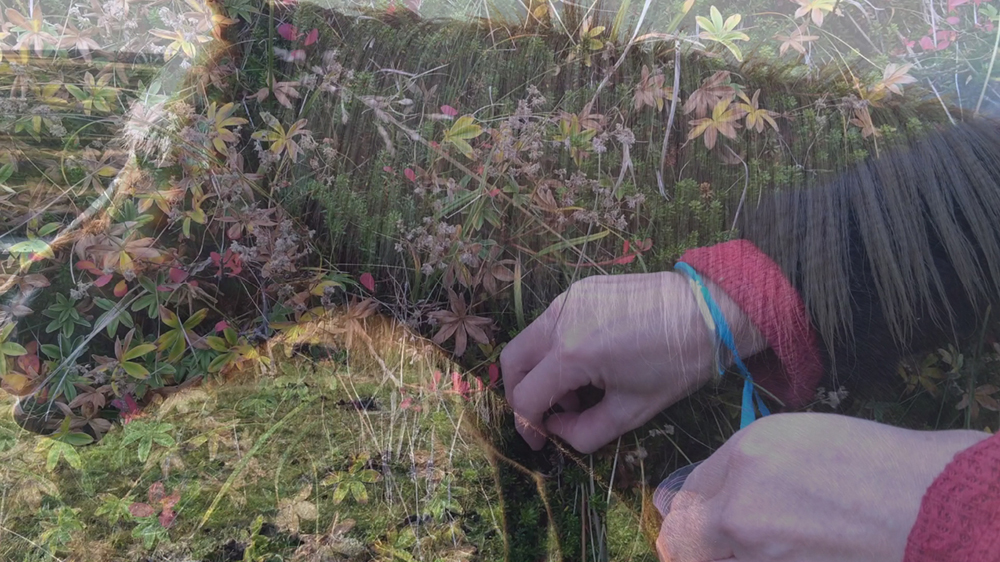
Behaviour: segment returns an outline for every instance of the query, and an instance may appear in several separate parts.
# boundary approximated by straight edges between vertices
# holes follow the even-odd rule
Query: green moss
[[[139,523],[126,514],[124,521],[115,523],[99,512],[111,497],[144,502],[148,486],[162,481],[167,491],[182,490],[176,521],[155,551],[183,546],[185,552],[196,558],[207,557],[229,540],[243,536],[258,513],[270,524],[280,523],[283,506],[306,486],[311,490],[305,500],[316,506],[317,520],[302,520],[300,534],[323,534],[335,517],[355,519],[358,523],[349,536],[369,546],[409,517],[422,514],[441,475],[461,475],[460,507],[452,517],[470,518],[472,531],[465,539],[486,559],[502,558],[503,529],[496,527],[498,498],[491,466],[477,448],[455,441],[456,421],[463,406],[447,397],[422,399],[423,413],[390,409],[400,396],[380,379],[328,365],[312,370],[300,363],[275,381],[237,383],[184,395],[147,414],[173,426],[174,447],[153,446],[148,464],[138,461],[135,445],[122,445],[123,428],[115,428],[97,444],[79,449],[81,468],[73,471],[62,460],[52,473],[44,469],[45,458],[31,453],[36,436],[19,433],[10,421],[0,421],[0,436],[5,436],[0,484],[10,495],[38,489],[37,500],[21,498],[5,505],[5,521],[26,537],[38,537],[59,511],[72,507],[86,527],[86,538],[124,552],[137,546],[129,533]],[[350,498],[338,505],[331,498],[335,488],[321,483],[328,474],[348,470],[358,454],[369,454],[381,476],[378,482],[367,485],[368,503],[359,503]],[[270,540],[270,552],[289,557],[301,542],[285,528]],[[6,542],[0,550],[0,559],[26,559],[32,548],[26,543]],[[357,410],[350,401],[374,396],[378,410]],[[260,441],[270,427],[293,411],[299,412],[264,441]],[[395,433],[405,437],[406,448],[381,440]],[[199,524],[218,495],[222,498],[199,530]],[[223,494],[223,484],[241,468],[232,488]],[[412,384],[428,374],[407,374]],[[426,465],[430,451],[435,453],[434,465]],[[351,381],[346,385],[330,384],[330,380]],[[72,545],[84,538],[76,533]]]

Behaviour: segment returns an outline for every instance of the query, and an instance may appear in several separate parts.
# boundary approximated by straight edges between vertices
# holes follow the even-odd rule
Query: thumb
[[[578,451],[585,454],[593,452],[615,439],[623,432],[619,422],[610,405],[612,402],[606,397],[596,405],[582,412],[570,412],[554,414],[547,418],[545,423],[547,431],[553,435],[557,435]]]

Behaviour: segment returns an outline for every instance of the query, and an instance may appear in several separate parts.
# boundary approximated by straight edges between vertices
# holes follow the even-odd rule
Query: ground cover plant
[[[15,1],[0,14],[0,225],[0,383],[17,420],[4,423],[0,543],[12,559],[386,559],[653,559],[652,549],[636,529],[654,532],[648,489],[675,467],[706,456],[736,430],[738,388],[726,381],[683,402],[606,450],[585,458],[559,445],[532,454],[520,440],[498,394],[501,346],[574,281],[586,275],[664,270],[687,248],[728,239],[737,213],[774,189],[815,186],[847,165],[906,144],[933,125],[996,110],[994,69],[1000,17],[992,1],[896,1],[880,6],[830,0],[756,1],[727,6],[696,1],[516,7],[422,2],[330,6],[264,1],[69,2]],[[897,379],[869,388],[823,388],[811,406],[913,427],[997,427],[999,348],[988,325],[977,338],[900,364]],[[382,317],[396,318],[400,331],[378,336]]]

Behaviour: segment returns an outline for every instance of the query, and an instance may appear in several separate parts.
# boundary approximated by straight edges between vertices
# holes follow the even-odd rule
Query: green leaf
[[[540,257],[547,254],[570,247],[576,246],[588,242],[599,240],[610,234],[610,230],[605,230],[598,233],[587,235],[572,239],[558,242],[539,251],[536,257]]]
[[[358,475],[358,479],[362,482],[369,483],[373,483],[377,481],[379,477],[379,473],[375,471],[370,469],[366,469],[361,471]]]
[[[367,503],[368,499],[367,491],[363,483],[355,481],[350,483],[351,488],[351,492],[355,500],[359,503]]]
[[[192,315],[188,320],[184,322],[184,328],[189,330],[195,327],[199,324],[204,320],[208,313],[208,308],[203,308]]]
[[[0,167],[0,183],[4,183],[12,176],[14,171],[13,166],[10,162]]]
[[[229,353],[225,353],[218,356],[211,361],[208,366],[207,370],[212,373],[218,372],[222,370],[232,359],[233,355]]]
[[[47,236],[51,234],[57,230],[62,224],[58,222],[51,222],[41,227],[38,232],[38,235],[43,236]]]
[[[155,443],[165,447],[169,447],[174,446],[176,442],[172,436],[168,434],[164,433],[157,433],[152,436],[152,439]]]
[[[448,142],[454,146],[468,158],[472,158],[473,154],[473,150],[470,144],[464,140],[460,139],[450,139]]]
[[[93,437],[85,433],[79,432],[73,432],[59,437],[59,440],[73,446],[81,446],[90,444],[94,442]]]
[[[19,356],[26,355],[27,351],[24,347],[19,344],[12,342],[6,342],[0,345],[0,354],[8,356]]]
[[[449,141],[458,140],[466,140],[475,138],[482,134],[482,127],[474,122],[474,118],[468,114],[459,118],[448,131],[446,136]]]
[[[341,483],[343,484],[338,485],[334,492],[333,496],[333,500],[334,504],[340,504],[345,498],[348,492],[348,487],[345,483]]]
[[[206,338],[206,342],[211,349],[224,353],[228,352],[230,347],[226,341],[222,338],[215,336],[209,336]]]
[[[45,257],[54,257],[54,255],[49,244],[43,240],[37,239],[23,241],[15,244],[14,244],[9,248],[8,252],[12,254],[24,254],[33,253]]]
[[[155,350],[156,346],[152,344],[143,344],[136,346],[126,352],[123,357],[124,361],[129,361],[136,358],[140,357],[146,354]]]
[[[149,375],[148,369],[142,365],[127,361],[120,364],[123,370],[131,377],[139,379],[146,379]]]
[[[152,447],[153,443],[151,439],[144,439],[139,442],[138,453],[138,457],[141,462],[146,462]]]
[[[86,93],[82,89],[75,85],[69,83],[63,84],[66,88],[77,100],[82,101],[89,99]]]

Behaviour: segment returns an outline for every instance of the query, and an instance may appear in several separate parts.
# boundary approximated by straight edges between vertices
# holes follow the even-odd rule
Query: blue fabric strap
[[[687,276],[692,287],[700,309],[710,331],[714,332],[716,344],[716,367],[721,377],[724,373],[725,369],[719,355],[720,347],[720,342],[728,348],[732,355],[738,370],[745,379],[742,399],[741,422],[741,429],[747,426],[756,419],[754,404],[762,417],[771,414],[754,385],[752,377],[745,365],[742,361],[736,347],[733,335],[724,316],[699,275],[690,265],[684,262],[677,262],[674,268]]]

